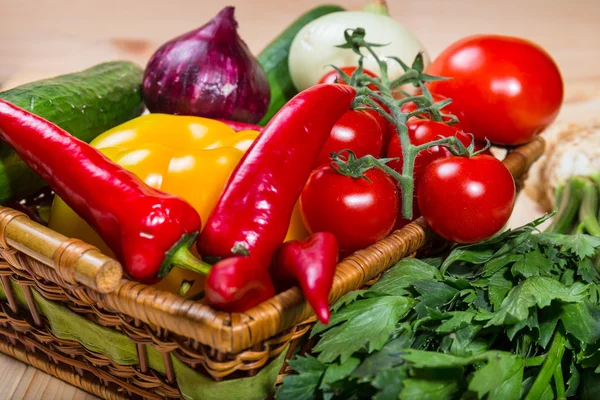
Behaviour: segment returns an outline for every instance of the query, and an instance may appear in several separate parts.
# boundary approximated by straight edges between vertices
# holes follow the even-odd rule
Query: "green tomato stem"
[[[566,340],[560,329],[557,329],[554,335],[553,341],[540,370],[530,390],[526,395],[525,400],[536,400],[540,399],[552,377],[553,377],[554,373],[561,361],[565,351]]]
[[[403,157],[403,167],[400,174],[384,164],[375,165],[396,179],[399,183],[402,193],[402,216],[407,219],[412,219],[413,215],[412,207],[414,192],[414,163],[419,152],[434,145],[453,144],[458,147],[456,139],[447,139],[415,147],[410,142],[406,125],[409,115],[401,111],[400,106],[409,101],[414,101],[418,104],[427,106],[418,110],[419,113],[428,112],[434,120],[441,121],[442,117],[439,109],[452,100],[434,104],[431,95],[423,83],[432,78],[421,71],[423,62],[420,53],[415,59],[411,67],[395,57],[388,57],[388,59],[399,63],[405,71],[402,75],[390,81],[387,61],[381,59],[373,49],[382,45],[369,43],[365,40],[365,29],[357,28],[355,29],[348,29],[343,33],[347,41],[339,47],[350,48],[356,53],[360,55],[358,68],[352,75],[351,83],[358,84],[357,95],[353,104],[353,109],[362,109],[361,106],[368,105],[386,118],[396,129],[401,145]],[[413,96],[399,101],[395,100],[393,93],[396,88],[409,83],[420,87],[423,92],[423,96]],[[362,49],[366,50],[378,64],[380,71],[379,80],[362,73],[362,68],[364,56]],[[364,83],[375,84],[379,91],[372,91],[367,87],[359,86]]]

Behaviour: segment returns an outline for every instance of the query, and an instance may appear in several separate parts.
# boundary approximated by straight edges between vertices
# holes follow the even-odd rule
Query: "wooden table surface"
[[[201,25],[226,5],[235,5],[240,34],[255,53],[303,11],[325,0],[232,0],[228,1],[160,0],[62,0],[44,1],[0,0],[0,86],[2,90],[33,80],[83,69],[103,61],[127,58],[143,65],[158,45],[176,35]],[[540,44],[552,54],[561,68],[566,86],[565,104],[558,119],[564,121],[581,121],[600,116],[600,4],[598,0],[549,1],[545,0],[427,0],[412,1],[388,0],[392,16],[403,23],[419,37],[433,57],[453,41],[467,35],[479,33],[509,34],[528,38]],[[0,399],[90,399],[94,397],[0,353]],[[511,224],[519,225],[530,220],[540,212],[532,201],[521,195]],[[348,9],[360,9],[364,0],[337,0]]]

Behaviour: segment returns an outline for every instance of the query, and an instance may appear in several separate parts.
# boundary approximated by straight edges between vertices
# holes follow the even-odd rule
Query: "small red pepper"
[[[113,251],[130,276],[143,282],[154,282],[167,275],[173,264],[202,273],[207,273],[209,266],[193,256],[189,250],[201,227],[200,217],[193,207],[180,198],[152,188],[123,168],[113,163],[97,150],[53,124],[16,106],[0,100],[0,138],[9,144],[30,168],[49,184],[52,189],[79,215],[94,228]]]
[[[284,243],[276,254],[274,263],[271,269],[271,276],[281,290],[280,284],[290,286],[295,282],[299,283],[305,298],[311,306],[322,323],[327,324],[330,318],[330,313],[328,299],[331,289],[338,259],[338,244],[334,234],[327,232],[320,232],[314,234],[302,241],[292,241]]]
[[[337,120],[348,110],[357,92],[352,87],[333,84],[321,84],[303,91],[286,104],[272,119],[248,150],[232,174],[198,241],[198,250],[206,259],[223,258],[246,253],[255,259],[266,260],[260,265],[266,265],[285,238],[294,206],[311,172],[316,159]]]
[[[209,305],[220,310],[230,312],[239,312],[244,311],[274,296],[275,292],[271,279],[265,268],[256,264],[262,262],[251,257],[237,256],[218,261],[212,268],[205,283],[205,299]]]

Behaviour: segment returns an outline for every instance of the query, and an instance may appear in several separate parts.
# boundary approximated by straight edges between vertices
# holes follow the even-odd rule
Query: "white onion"
[[[342,49],[334,47],[344,43],[344,31],[348,29],[361,28],[365,29],[367,42],[390,45],[374,48],[377,55],[385,60],[385,56],[397,56],[409,66],[419,52],[423,52],[425,63],[429,64],[429,58],[423,46],[416,37],[403,26],[389,16],[362,11],[342,11],[323,16],[304,26],[296,36],[291,46],[289,58],[289,68],[293,83],[299,91],[303,90],[316,84],[322,76],[332,68],[328,65],[334,65],[338,67],[357,65],[358,56],[350,49]],[[391,79],[403,74],[403,70],[397,62],[388,60],[388,72]],[[372,55],[366,55],[364,67],[379,75],[379,68]]]

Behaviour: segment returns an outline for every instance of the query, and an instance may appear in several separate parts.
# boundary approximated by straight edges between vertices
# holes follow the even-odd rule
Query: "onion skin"
[[[248,123],[257,123],[266,113],[270,99],[270,87],[265,73],[244,42],[237,33],[233,7],[226,7],[213,19],[202,27],[175,38],[162,45],[153,55],[149,61],[144,74],[143,93],[146,106],[152,112],[219,118]]]

